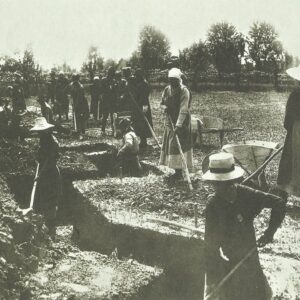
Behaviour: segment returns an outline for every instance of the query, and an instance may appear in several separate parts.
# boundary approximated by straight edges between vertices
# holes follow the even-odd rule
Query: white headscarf
[[[177,79],[181,80],[181,77],[182,73],[180,69],[176,68],[173,68],[169,70],[168,74],[168,78],[177,78]]]

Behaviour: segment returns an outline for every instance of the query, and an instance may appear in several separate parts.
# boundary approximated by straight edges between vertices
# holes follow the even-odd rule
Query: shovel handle
[[[263,170],[264,170],[264,169],[274,158],[276,156],[283,150],[284,146],[282,146],[274,152],[258,169],[245,179],[243,180],[242,184],[244,184],[248,181],[253,178]]]
[[[175,137],[178,148],[182,161],[184,167],[184,171],[186,176],[190,192],[191,190],[192,192],[193,188],[191,181],[190,176],[187,165],[186,160],[184,156],[180,142],[178,136],[175,132],[174,125],[171,118],[169,114],[167,113],[168,118],[171,125],[172,130],[175,135]]]

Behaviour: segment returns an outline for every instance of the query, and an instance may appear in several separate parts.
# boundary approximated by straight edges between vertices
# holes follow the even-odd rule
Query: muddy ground
[[[75,266],[73,275],[78,273],[78,268],[87,269],[86,256],[70,240],[65,238],[71,227],[59,227],[57,241],[53,244],[48,237],[45,229],[42,225],[42,218],[33,214],[25,219],[17,210],[16,200],[22,207],[26,207],[29,201],[32,177],[34,173],[35,164],[34,155],[39,144],[35,137],[28,137],[23,142],[11,141],[1,141],[0,155],[1,189],[1,261],[0,288],[3,299],[89,299],[93,294],[89,292],[82,298],[81,291],[75,291],[85,285],[83,279],[77,278],[76,284],[81,286],[73,286],[70,291],[63,285],[59,289],[55,280],[58,270],[54,267],[57,261],[70,265],[70,253],[78,253],[79,267]],[[201,162],[208,153],[219,148],[218,138],[209,136],[204,139],[206,146],[194,149],[195,169],[192,175],[194,191],[190,194],[184,181],[174,187],[165,178],[171,171],[164,168],[155,169],[159,158],[159,150],[152,141],[150,146],[140,155],[146,171],[142,178],[120,178],[117,170],[111,171],[110,164],[111,155],[104,154],[105,159],[99,163],[99,159],[95,159],[95,153],[104,152],[110,154],[120,142],[109,136],[103,137],[97,128],[90,128],[84,141],[78,142],[75,136],[58,134],[59,141],[62,146],[59,166],[68,182],[83,180],[89,194],[109,211],[114,211],[114,206],[142,215],[150,212],[161,218],[194,226],[196,216],[198,229],[204,229],[204,213],[207,197],[211,192],[211,188],[201,181]],[[244,132],[225,135],[225,143],[255,139],[282,143],[285,135],[282,124],[287,93],[261,93],[212,92],[194,94],[192,112],[197,115],[209,115],[223,118],[227,127],[244,127]],[[288,205],[288,215],[275,237],[275,242],[260,250],[261,261],[274,293],[274,299],[296,299],[300,293],[299,278],[300,271],[299,222],[299,201],[291,196]],[[163,133],[163,116],[159,107],[159,92],[153,91],[151,100],[153,109],[154,128],[160,141]],[[39,111],[35,106],[35,99],[29,99],[29,112],[23,123],[28,130]],[[72,226],[72,214],[67,214],[71,209],[67,200],[60,212],[60,225]],[[275,185],[279,156],[267,167],[266,174],[270,185]],[[258,237],[265,228],[268,217],[268,211],[264,211],[257,219],[255,224]],[[140,274],[137,267],[132,273],[132,282],[147,280],[156,274],[157,270],[149,269],[149,277]],[[34,281],[47,269],[47,284]],[[20,239],[20,228],[24,228],[23,223],[30,227],[24,236]],[[90,260],[108,260],[95,253]],[[68,277],[68,285],[73,281],[68,272],[61,277]],[[127,264],[118,263],[126,272]],[[71,127],[71,123],[63,122],[62,126]],[[102,296],[98,299],[108,299],[113,296]],[[90,121],[90,127],[95,125]],[[123,279],[119,277],[121,284]]]

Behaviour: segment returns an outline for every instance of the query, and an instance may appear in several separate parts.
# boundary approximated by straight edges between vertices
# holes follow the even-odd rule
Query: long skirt
[[[56,225],[56,208],[60,203],[62,195],[62,187],[61,176],[59,170],[56,166],[52,166],[49,170],[45,170],[45,172],[39,179],[37,185],[34,204],[35,209],[40,213],[44,215],[45,219],[45,223],[51,232]]]
[[[287,133],[287,134],[283,151],[279,167],[279,170],[277,182],[280,189],[285,191],[290,194],[295,196],[300,197],[300,120],[295,120],[292,131]]]
[[[160,164],[168,167],[174,169],[184,169],[184,166],[175,137],[171,129],[170,124],[166,121],[164,134],[163,139],[163,144],[161,153],[160,158]],[[188,169],[193,169],[193,162],[192,135],[191,126],[182,128],[178,135],[183,154],[185,158],[187,165]]]

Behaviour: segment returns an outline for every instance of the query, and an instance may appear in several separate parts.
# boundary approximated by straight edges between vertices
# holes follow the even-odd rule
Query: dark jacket
[[[12,96],[12,105],[13,113],[18,113],[19,111],[26,110],[26,106],[25,99],[24,91],[22,85],[22,84],[17,83],[13,85]]]
[[[269,299],[270,290],[260,265],[256,243],[255,231],[253,224],[254,218],[260,213],[263,208],[272,208],[270,222],[267,231],[274,233],[280,225],[284,217],[285,207],[284,201],[279,197],[261,192],[245,186],[237,185],[235,199],[233,202],[213,196],[208,203],[206,210],[205,241],[206,277],[207,291],[212,292],[217,286],[234,267],[249,254],[251,254],[244,262],[222,286],[218,292],[219,300],[264,300]],[[228,262],[220,256],[220,249],[229,260]]]
[[[296,120],[300,120],[300,86],[291,93],[289,97],[286,105],[286,109],[284,123],[284,127],[287,131],[287,135],[286,135],[284,147],[279,165],[279,169],[277,183],[280,184],[285,184],[289,182],[292,176],[291,171],[292,173],[292,161],[293,157],[292,150],[292,132],[295,119]]]
[[[151,132],[144,118],[144,116],[146,117],[151,127],[153,127],[152,121],[152,117],[151,108],[149,100],[150,90],[150,86],[147,81],[143,80],[141,81],[136,81],[135,92],[135,99],[134,99],[137,105],[135,107],[134,105],[133,116],[133,126],[137,135],[143,138],[143,137],[148,138],[152,136]],[[143,112],[143,107],[147,107],[148,109],[146,113]]]
[[[44,212],[53,211],[53,208],[58,204],[61,199],[62,189],[61,182],[61,178],[59,170],[57,166],[57,161],[59,157],[59,147],[57,139],[51,134],[44,135],[40,139],[40,145],[37,156],[37,160],[40,165],[39,171],[40,170],[36,193],[35,202],[35,206],[39,211]]]
[[[104,77],[101,82],[102,103],[102,112],[105,113],[112,113],[116,111],[117,97],[117,84],[116,80],[112,78]]]
[[[79,82],[72,82],[67,88],[73,100],[74,109],[76,116],[77,119],[82,120],[87,120],[89,117],[89,109],[87,99],[86,99],[83,85]]]

